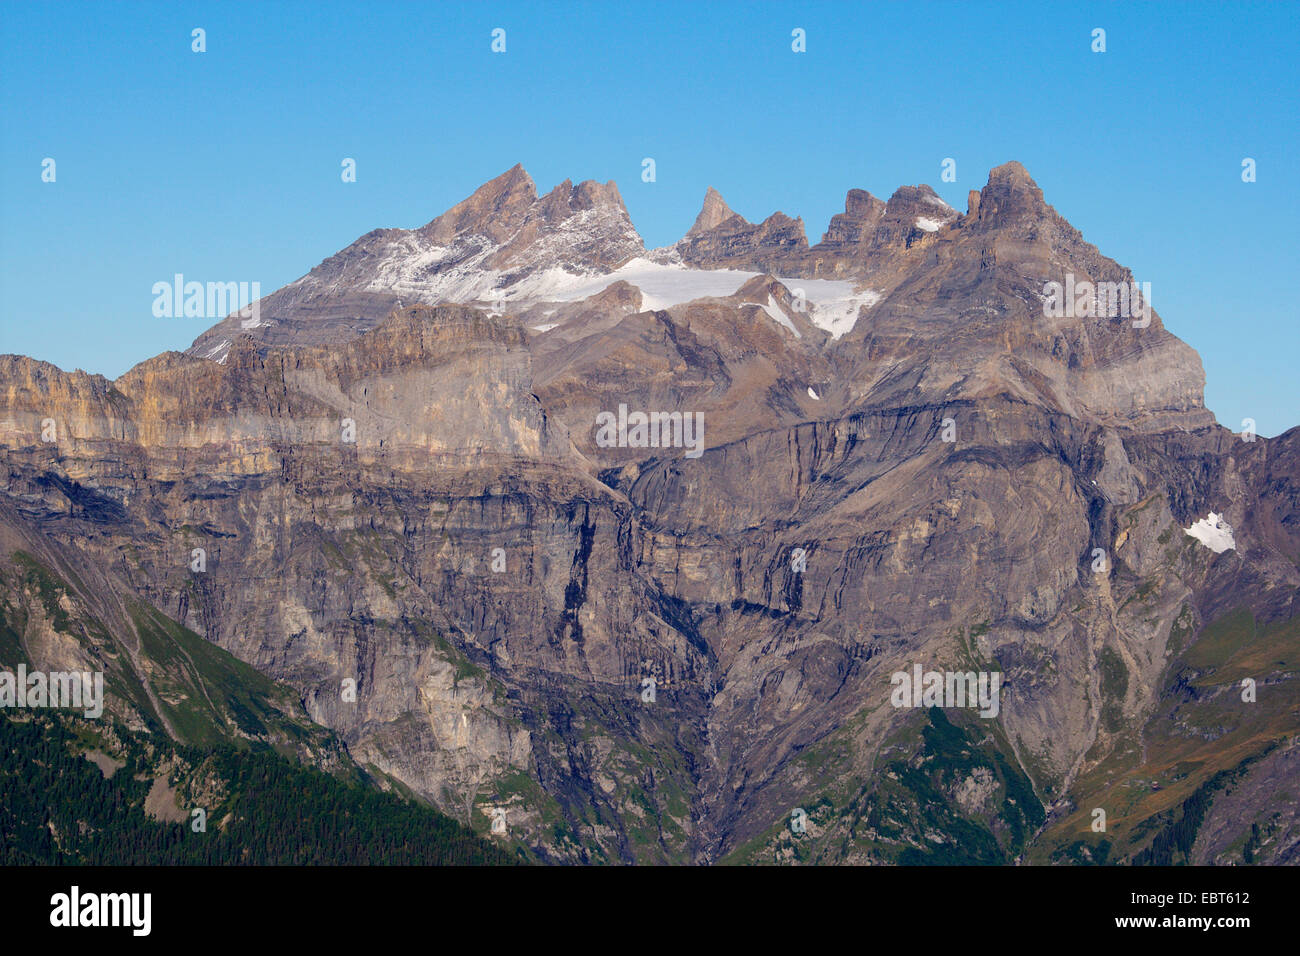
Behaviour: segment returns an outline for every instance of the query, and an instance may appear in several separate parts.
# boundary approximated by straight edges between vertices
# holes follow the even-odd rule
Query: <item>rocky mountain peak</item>
[[[914,225],[916,218],[941,224],[946,224],[957,218],[958,213],[941,198],[930,186],[924,184],[917,186],[900,186],[890,197],[885,206],[886,217],[904,221],[911,217]],[[923,225],[919,227],[927,231],[936,231]]]
[[[850,189],[846,197],[844,213],[833,216],[822,238],[820,245],[828,250],[840,247],[854,247],[864,242],[873,233],[885,210],[885,203],[864,189]]]
[[[574,186],[571,180],[567,179],[539,200],[545,218],[560,221],[575,213],[607,207],[614,215],[627,218],[627,212],[620,193],[613,180],[602,184],[593,180],[584,181]]]
[[[861,189],[850,189],[846,195],[844,215],[856,218],[861,218],[882,207],[882,202],[868,191]]]
[[[941,206],[947,205],[928,184],[914,186],[903,185],[898,187],[887,202],[888,206],[897,207],[904,204],[910,205],[923,202]]]
[[[447,243],[462,235],[481,234],[497,242],[504,241],[518,228],[529,208],[537,199],[537,190],[533,180],[519,163],[515,166],[476,189],[473,194],[424,226],[419,232],[438,243]]]
[[[730,209],[718,191],[710,185],[706,191],[702,208],[690,230],[686,233],[687,237],[695,236],[712,230],[736,214]]]
[[[612,270],[645,250],[644,246],[629,217],[615,182],[585,181],[575,186],[567,179],[523,211],[520,227],[491,257],[490,264],[494,269],[518,275],[538,269],[559,268],[569,271]]]
[[[580,183],[574,188],[571,203],[574,209],[586,209],[606,205],[614,207],[622,211],[626,216],[626,207],[616,184],[612,179],[602,184],[594,180],[587,180]]]
[[[976,217],[982,228],[1009,224],[1015,221],[1040,219],[1052,213],[1051,207],[1045,202],[1042,191],[1022,164],[1012,161],[994,168],[990,172],[987,184],[980,192],[978,201],[973,205],[970,215]]]
[[[1019,183],[1037,189],[1036,184],[1022,163],[1012,160],[991,169],[989,175],[989,183]]]
[[[902,186],[895,190],[876,216],[873,231],[869,234],[871,249],[879,249],[890,247],[907,248],[929,233],[934,233],[958,218],[958,213],[938,196],[929,185]],[[869,237],[864,233],[862,241]]]

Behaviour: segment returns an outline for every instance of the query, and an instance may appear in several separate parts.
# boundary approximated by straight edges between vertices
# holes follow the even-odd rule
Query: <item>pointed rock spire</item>
[[[729,207],[714,187],[708,186],[702,208],[693,225],[686,235],[690,237],[710,231],[736,214]]]

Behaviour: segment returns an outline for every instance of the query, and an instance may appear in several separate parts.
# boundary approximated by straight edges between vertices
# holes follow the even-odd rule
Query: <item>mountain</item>
[[[456,301],[490,303],[492,290],[509,287],[548,269],[575,274],[597,274],[623,264],[643,251],[643,243],[630,221],[616,185],[585,182],[575,186],[567,180],[541,198],[528,174],[518,165],[480,187],[473,195],[419,229],[376,229],[319,265],[312,272],[261,301],[258,324],[234,314],[201,336],[188,352],[222,360],[235,338],[248,333],[267,343],[322,344],[372,328],[401,303]]]
[[[137,601],[293,691],[307,716],[340,738],[351,761],[483,831],[502,815],[510,842],[551,862],[1296,862],[1300,823],[1281,783],[1295,774],[1300,638],[1300,430],[1251,441],[1218,426],[1204,404],[1202,363],[1133,289],[1134,275],[1086,242],[1050,205],[1022,165],[1004,164],[959,214],[925,186],[902,186],[886,202],[854,188],[817,245],[783,212],[750,224],[711,189],[691,230],[675,245],[646,251],[612,183],[562,184],[544,197],[518,166],[420,229],[374,231],[262,301],[256,328],[233,316],[201,335],[189,351],[149,358],[114,382],[18,356],[0,357],[0,433],[8,479],[0,527],[15,543],[12,580],[33,540],[113,577],[79,573],[87,601]],[[998,675],[1001,697],[994,715],[963,707],[897,706],[897,677],[915,670]],[[30,648],[40,635],[7,609],[9,648]],[[105,611],[98,620],[118,646],[135,646],[128,620]],[[4,608],[33,605],[36,584],[14,584]],[[1125,290],[1100,304],[1089,284]],[[206,571],[191,570],[193,549],[206,549]]]

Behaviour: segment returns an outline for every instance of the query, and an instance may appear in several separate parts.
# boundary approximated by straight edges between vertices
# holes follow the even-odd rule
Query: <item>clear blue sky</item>
[[[7,1],[0,10],[0,349],[113,376],[161,350],[185,348],[209,321],[152,316],[152,284],[179,272],[198,280],[257,280],[268,294],[374,227],[421,225],[518,161],[545,192],[565,178],[615,180],[647,245],[669,244],[690,227],[709,184],[750,220],[777,210],[803,217],[814,243],[853,186],[887,197],[897,185],[927,182],[959,210],[999,162],[1023,161],[1053,205],[1093,243],[1152,285],[1154,304],[1171,330],[1199,350],[1207,370],[1207,405],[1231,428],[1250,416],[1268,436],[1300,423],[1297,340],[1298,37],[1296,4],[707,3],[536,4],[366,3],[42,4]],[[342,158],[357,159],[357,183],[340,182]],[[642,157],[657,161],[657,183],[640,182]],[[939,181],[944,157],[957,159],[957,183]],[[1241,182],[1242,157],[1256,159],[1258,182]],[[207,53],[190,52],[193,27],[206,29]],[[504,56],[489,51],[494,27],[507,30]],[[57,160],[57,183],[40,182],[44,157]],[[807,30],[807,53],[790,51],[794,27]],[[1106,29],[1107,53],[1090,51],[1094,27]]]

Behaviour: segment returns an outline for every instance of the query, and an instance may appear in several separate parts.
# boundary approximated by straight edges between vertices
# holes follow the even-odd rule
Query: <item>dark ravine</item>
[[[0,356],[0,442],[6,479],[0,514],[7,652],[55,670],[101,646],[134,647],[130,600],[203,637],[293,693],[276,705],[337,735],[354,762],[487,833],[493,808],[505,808],[510,841],[547,862],[1125,862],[1171,851],[1177,862],[1297,862],[1300,826],[1274,783],[1293,768],[1300,701],[1300,429],[1249,443],[1213,422],[1199,358],[1154,315],[1143,329],[1123,317],[1045,318],[1042,286],[1068,273],[1095,281],[1132,279],[1057,215],[1019,163],[997,167],[962,215],[922,187],[904,187],[886,202],[855,189],[821,241],[810,246],[797,219],[746,223],[713,191],[687,238],[647,253],[611,184],[565,184],[543,198],[517,167],[422,229],[375,231],[262,303],[263,326],[243,331],[234,316],[200,336],[190,354],[160,354],[113,381],[18,356]],[[577,302],[518,296],[495,310],[470,278],[517,290],[553,268],[598,278],[641,256],[675,268],[740,270],[734,293],[643,309],[645,291],[615,279]],[[997,718],[891,707],[890,675],[913,667],[1001,671],[1005,685]],[[704,452],[598,445],[594,417],[619,407],[703,415]],[[42,612],[19,554],[44,554],[102,623],[102,638]],[[835,338],[799,309],[796,282],[830,278],[877,293]],[[1182,530],[1213,510],[1233,526],[1236,548],[1217,555]],[[1185,849],[1161,839],[1195,795],[1199,836]],[[139,673],[131,686],[195,697],[164,669]],[[118,720],[144,722],[145,703],[123,692],[109,705]],[[1107,833],[1090,831],[1093,809],[1107,810]],[[1257,681],[1257,702],[1241,701],[1241,679]],[[329,750],[302,745],[300,759],[318,763]],[[447,290],[447,298],[411,299],[414,288]],[[192,549],[206,550],[206,571],[190,571]],[[806,811],[807,832],[791,833],[793,810]],[[57,424],[57,442],[40,440],[46,418]]]

